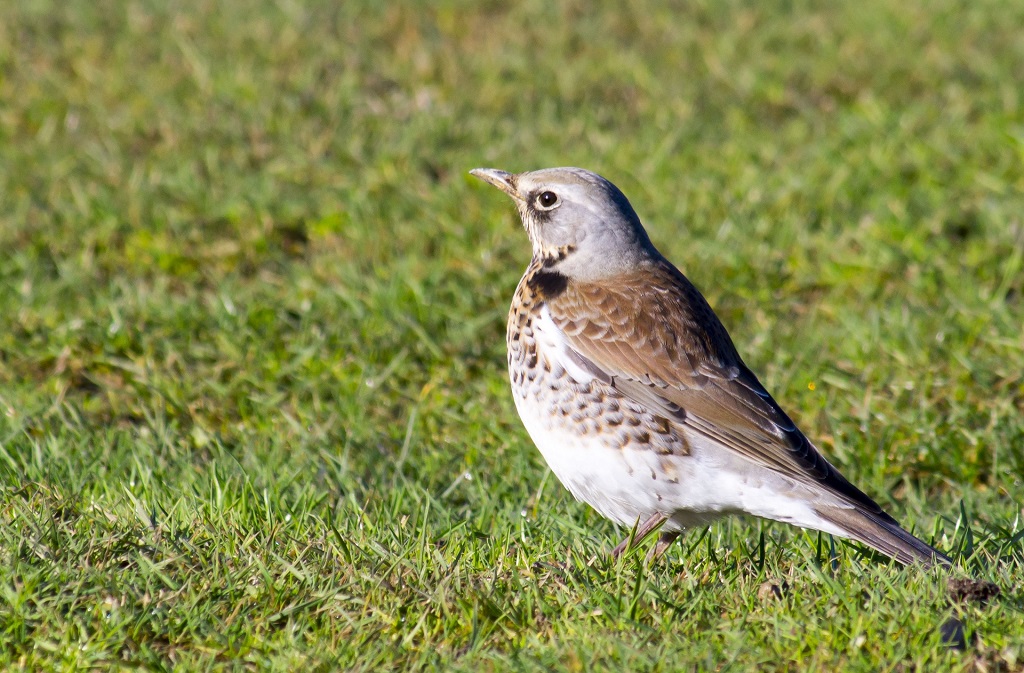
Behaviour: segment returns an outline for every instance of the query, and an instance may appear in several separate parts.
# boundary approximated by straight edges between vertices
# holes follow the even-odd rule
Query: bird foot
[[[656,513],[641,524],[636,525],[627,537],[611,551],[612,558],[617,560],[626,552],[641,544],[647,537],[658,529],[668,518],[664,513]],[[648,556],[648,560],[659,557],[678,536],[679,532],[662,532],[658,541],[652,549]]]
[[[650,564],[653,561],[661,557],[665,552],[680,535],[680,531],[664,531],[659,534],[658,539],[654,546],[650,549],[646,558],[646,563]]]

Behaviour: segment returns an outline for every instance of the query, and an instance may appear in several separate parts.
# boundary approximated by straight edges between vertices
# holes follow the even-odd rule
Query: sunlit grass
[[[426,4],[154,1],[39,2],[0,2],[0,665],[9,670],[145,669],[402,670],[1021,670],[1024,470],[1024,123],[1021,118],[1024,8],[999,2],[862,3],[442,3]],[[986,604],[953,602],[942,575],[886,565],[850,546],[810,533],[757,521],[732,520],[686,536],[651,568],[636,554],[615,565],[605,555],[623,534],[562,491],[528,440],[506,390],[503,317],[530,250],[509,203],[465,174],[476,166],[524,170],[575,164],[603,173],[626,191],[658,245],[710,297],[749,365],[847,475],[913,530],[956,558],[957,573],[995,581],[1004,594]],[[966,649],[944,646],[939,628],[954,616],[966,626]]]

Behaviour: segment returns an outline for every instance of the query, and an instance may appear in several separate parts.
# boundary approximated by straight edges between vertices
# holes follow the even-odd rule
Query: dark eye
[[[537,198],[537,204],[543,208],[548,209],[554,206],[558,201],[558,196],[554,193],[550,191],[543,191]]]

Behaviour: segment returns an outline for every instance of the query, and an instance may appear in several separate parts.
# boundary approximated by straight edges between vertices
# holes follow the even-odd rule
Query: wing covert
[[[635,402],[656,408],[662,415],[751,460],[804,483],[820,484],[874,513],[886,516],[873,500],[846,480],[813,446],[742,361],[726,331],[701,294],[679,271],[664,261],[663,266],[641,270],[612,283],[591,284],[571,282],[565,291],[548,303],[552,318],[563,332],[570,348],[592,368],[604,372],[615,388]]]

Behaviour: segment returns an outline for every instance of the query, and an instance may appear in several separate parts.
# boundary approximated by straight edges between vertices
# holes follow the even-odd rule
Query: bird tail
[[[843,531],[847,537],[862,543],[906,565],[917,563],[927,567],[938,565],[952,566],[951,559],[902,528],[893,520],[883,513],[877,514],[862,509],[836,506],[816,510],[819,515]]]

